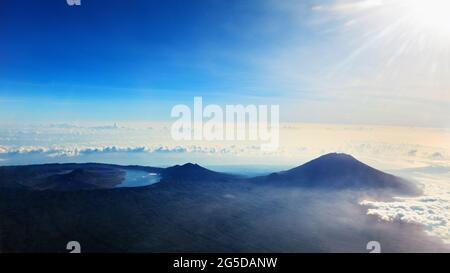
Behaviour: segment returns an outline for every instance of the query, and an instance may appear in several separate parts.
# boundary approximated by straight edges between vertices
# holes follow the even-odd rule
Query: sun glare
[[[416,24],[416,27],[419,27],[426,31],[435,32],[435,34],[441,34],[450,35],[450,0],[403,0],[401,6],[404,10],[405,20],[406,20],[413,24]]]

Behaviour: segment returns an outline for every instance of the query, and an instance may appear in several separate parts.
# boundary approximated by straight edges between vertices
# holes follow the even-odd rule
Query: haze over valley
[[[367,252],[366,245],[369,241],[380,241],[385,252],[425,252],[448,251],[448,247],[439,237],[427,235],[421,225],[382,221],[377,217],[367,215],[367,208],[359,204],[363,200],[389,201],[393,196],[421,196],[421,190],[412,182],[371,168],[349,155],[332,153],[325,155],[294,169],[251,178],[212,171],[192,163],[165,168],[100,164],[59,164],[7,167],[0,167],[0,175],[1,251],[6,252],[65,252],[65,243],[74,240],[81,242],[84,252]],[[135,175],[146,173],[159,178],[135,187],[116,187],[127,181],[126,176],[127,171]]]

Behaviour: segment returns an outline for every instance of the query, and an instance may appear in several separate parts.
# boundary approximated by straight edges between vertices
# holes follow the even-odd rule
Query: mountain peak
[[[182,165],[181,166],[181,167],[185,167],[194,168],[194,167],[199,168],[204,168],[199,165],[195,163],[192,163],[188,162],[190,163],[186,163]]]
[[[366,189],[370,188],[383,189],[391,189],[409,192],[409,182],[371,167],[363,163],[350,155],[341,153],[330,153],[312,160],[300,166],[283,172],[275,173],[264,178],[263,181],[274,183],[277,185],[284,185],[305,187],[312,188],[358,189]]]
[[[363,163],[351,155],[343,153],[329,153],[312,160],[305,164],[334,164],[340,164],[338,165],[347,164],[356,164],[368,166]]]
[[[296,174],[298,172],[304,172],[306,169],[318,175],[322,173],[331,174],[338,175],[336,174],[341,174],[349,175],[355,172],[359,172],[376,171],[373,168],[363,163],[352,156],[348,154],[340,153],[330,153],[321,156],[293,169],[287,171],[286,173]]]
[[[162,172],[163,176],[166,180],[183,181],[189,181],[222,180],[228,180],[235,177],[231,175],[213,171],[194,163],[188,163],[181,165],[177,165],[167,168]]]
[[[209,170],[195,163],[190,163],[190,162],[182,165],[178,165],[178,164],[168,168],[167,169],[171,170],[175,170],[192,171],[198,170],[199,171],[209,171]]]
[[[345,153],[340,153],[334,152],[336,153],[329,153],[321,156],[316,159],[345,159],[350,160],[348,159],[357,160],[353,156]]]

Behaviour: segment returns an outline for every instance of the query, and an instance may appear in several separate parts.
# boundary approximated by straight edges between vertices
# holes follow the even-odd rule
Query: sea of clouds
[[[441,165],[446,166],[450,160],[450,131],[446,129],[429,129],[398,127],[285,123],[280,127],[280,146],[278,150],[269,152],[261,151],[259,141],[173,141],[170,134],[171,123],[157,122],[92,122],[88,123],[61,123],[20,125],[6,124],[0,126],[0,165],[43,163],[65,161],[86,161],[99,160],[114,161],[121,157],[125,159],[114,163],[156,165],[166,162],[168,164],[192,161],[207,165],[216,162],[223,164],[255,164],[296,166],[323,154],[331,152],[341,152],[348,153],[377,168],[386,170]]]
[[[403,171],[403,176],[414,180],[422,186],[424,191],[423,195],[418,197],[406,198],[398,197],[392,202],[361,201],[361,204],[368,207],[368,214],[377,216],[386,221],[400,221],[422,225],[428,234],[439,237],[445,242],[450,244],[450,168],[439,167],[433,167],[429,168],[421,168]]]

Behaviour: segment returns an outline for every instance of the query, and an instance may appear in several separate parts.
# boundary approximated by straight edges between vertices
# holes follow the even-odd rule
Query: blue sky
[[[142,113],[131,110],[136,105],[148,108],[157,107],[162,102],[168,105],[180,100],[191,100],[194,95],[225,97],[246,95],[261,97],[274,96],[275,90],[262,84],[263,75],[259,75],[257,63],[251,61],[252,57],[263,54],[284,41],[285,29],[281,33],[276,29],[269,31],[258,28],[269,20],[282,25],[277,14],[272,14],[268,3],[261,5],[260,1],[82,1],[81,7],[70,7],[62,0],[46,1],[2,1],[0,25],[1,40],[0,47],[0,98],[20,113],[26,114],[31,105],[49,105],[37,115],[44,119],[56,112],[66,114],[70,118],[78,115],[70,112],[70,108],[85,107],[86,112],[78,114],[83,118],[120,118],[114,108],[132,105],[124,117],[135,118]],[[103,114],[97,114],[98,107],[103,110]],[[168,116],[157,116],[163,119]]]
[[[69,7],[64,0],[2,1],[0,13],[0,120],[21,122],[58,120],[68,122],[75,120],[170,120],[170,108],[177,103],[192,103],[193,96],[203,96],[206,103],[281,104],[281,120],[302,122],[375,124],[438,127],[448,127],[449,102],[447,89],[450,85],[448,78],[448,41],[428,30],[424,32],[422,22],[418,22],[417,29],[396,24],[396,19],[411,12],[379,0],[233,1],[206,0],[178,1],[113,1],[84,0],[80,7]],[[425,51],[420,43],[424,38],[431,41]],[[389,3],[400,3],[405,0],[394,0]]]

